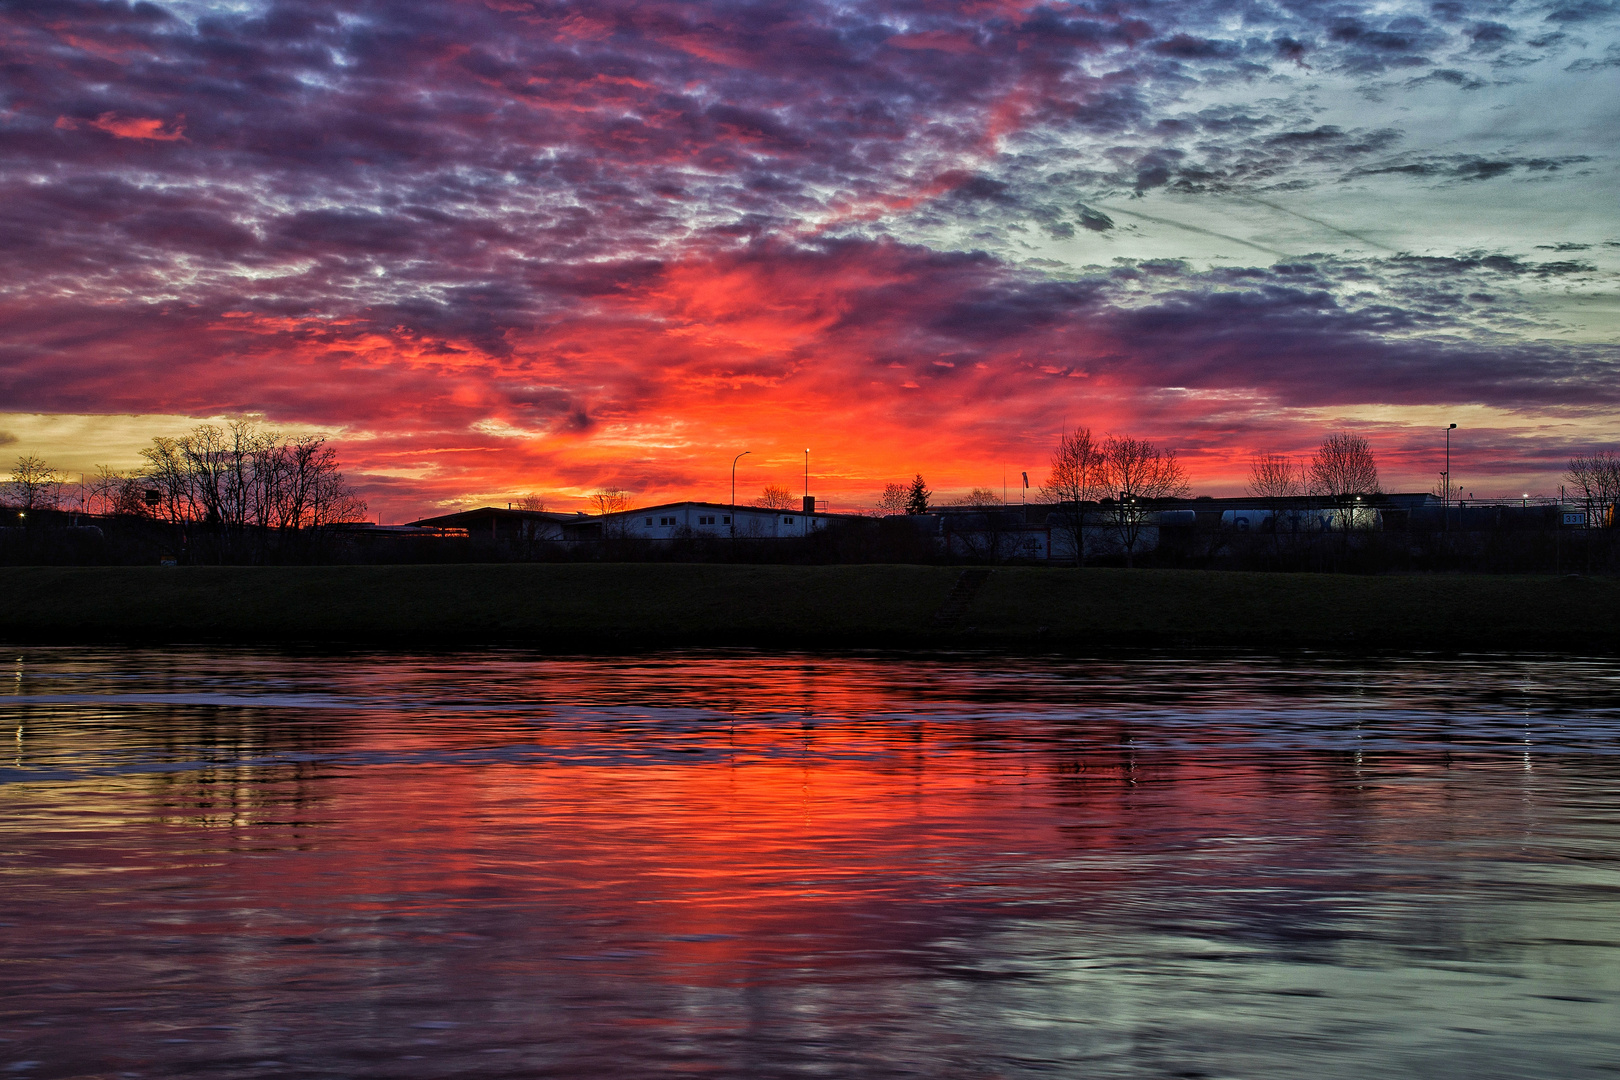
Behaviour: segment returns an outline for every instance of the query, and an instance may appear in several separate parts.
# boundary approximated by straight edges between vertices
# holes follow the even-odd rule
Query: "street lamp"
[[[804,452],[805,458],[804,487],[802,509],[805,514],[808,514],[810,505],[808,493],[808,462],[810,450],[807,447]]]
[[[1446,431],[1445,470],[1443,477],[1443,513],[1444,531],[1449,531],[1449,496],[1451,485],[1451,476],[1449,466],[1449,448],[1450,432],[1456,428],[1457,424],[1451,423]]]
[[[732,470],[732,481],[730,527],[730,536],[734,541],[736,528],[736,499],[735,495],[736,479],[736,470],[737,464],[741,457],[749,455],[751,451],[744,451],[734,458]]]

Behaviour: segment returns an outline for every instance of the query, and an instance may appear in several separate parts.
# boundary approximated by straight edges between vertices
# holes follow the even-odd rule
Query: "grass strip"
[[[750,645],[780,647],[931,647],[956,645],[1075,650],[1152,646],[1213,646],[1620,651],[1620,583],[1613,579],[1487,576],[1353,576],[1160,570],[997,568],[953,628],[941,630],[933,619],[954,587],[961,568],[911,565],[805,566],[593,563],[287,567],[0,567],[0,638],[11,641],[248,642],[340,641],[416,645],[523,644],[570,650],[687,645]]]

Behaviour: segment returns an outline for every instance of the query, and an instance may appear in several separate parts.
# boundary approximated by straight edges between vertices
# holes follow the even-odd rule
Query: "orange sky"
[[[1569,455],[1613,444],[1619,411],[1615,161],[1598,133],[1614,129],[1609,12],[1581,9],[1582,35],[1547,34],[1541,9],[1497,10],[1489,24],[1362,5],[1245,10],[1200,1],[1159,8],[952,0],[925,6],[807,3],[741,8],[692,0],[604,0],[587,8],[405,0],[381,8],[339,0],[306,17],[266,18],[250,3],[195,19],[188,4],[0,12],[11,89],[0,103],[0,456],[35,454],[68,474],[138,465],[141,445],[201,421],[251,414],[287,431],[329,433],[372,515],[390,521],[533,494],[572,510],[605,486],[628,489],[634,502],[730,498],[730,462],[740,451],[739,500],[774,484],[799,493],[810,449],[810,492],[833,510],[871,509],[883,487],[921,473],[939,497],[1043,482],[1049,450],[1065,427],[1144,437],[1180,454],[1197,493],[1239,494],[1255,453],[1306,455],[1330,432],[1349,429],[1369,439],[1389,490],[1429,490],[1443,465],[1443,431],[1457,422],[1452,473],[1480,497],[1554,493]]]

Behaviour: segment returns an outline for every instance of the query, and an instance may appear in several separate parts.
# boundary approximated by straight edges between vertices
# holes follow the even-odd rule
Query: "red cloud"
[[[64,116],[58,118],[54,126],[63,130],[76,130],[82,127],[95,128],[119,138],[154,141],[180,141],[185,139],[184,131],[185,115],[181,114],[169,122],[154,118],[124,117],[111,112],[103,112],[95,120],[81,121]]]

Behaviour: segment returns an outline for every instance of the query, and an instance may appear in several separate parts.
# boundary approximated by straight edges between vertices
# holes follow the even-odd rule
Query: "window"
[[[676,518],[672,516],[665,517],[660,517],[659,522],[660,526],[672,526],[676,524]]]
[[[700,516],[698,520],[698,525],[714,525],[716,522],[716,517],[713,515],[709,515],[705,516]]]
[[[729,525],[731,524],[731,517],[728,515],[722,517],[722,524]]]
[[[790,516],[783,517],[783,522],[786,524],[790,524],[794,523],[794,518]]]
[[[649,517],[645,519],[646,526],[651,526],[653,523],[653,518]]]

